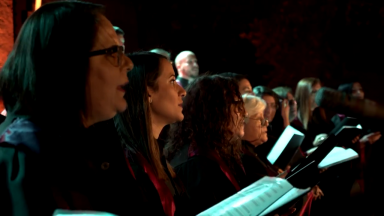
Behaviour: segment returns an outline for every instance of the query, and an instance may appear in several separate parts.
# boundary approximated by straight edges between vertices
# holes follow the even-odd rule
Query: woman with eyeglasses
[[[264,144],[259,146],[258,149],[259,155],[266,157],[269,152],[275,143],[282,133],[286,126],[290,125],[289,118],[289,108],[287,100],[280,101],[278,95],[271,89],[267,87],[263,86],[258,86],[253,89],[253,93],[264,100],[266,104],[264,111],[264,116],[268,121],[267,131],[268,135],[268,141]]]
[[[131,215],[138,211],[145,212],[151,206],[145,206],[133,175],[131,167],[127,161],[112,119],[119,112],[124,111],[127,107],[124,87],[128,82],[127,74],[133,67],[131,60],[126,56],[110,21],[103,15],[101,6],[93,4],[74,1],[65,1],[45,4],[30,16],[24,24],[0,75],[0,91],[8,114],[5,121],[0,126],[1,137],[0,142],[0,215],[52,215],[55,209],[105,211],[120,215]]]
[[[165,215],[169,216],[178,215],[187,215],[188,211],[187,207],[188,201],[184,188],[177,178],[172,168],[165,159],[163,152],[164,146],[159,146],[157,140],[162,129],[169,124],[182,121],[184,117],[182,103],[186,92],[181,86],[177,84],[174,70],[170,61],[165,57],[156,53],[146,52],[137,52],[129,55],[135,65],[134,69],[127,74],[130,82],[126,87],[127,93],[125,98],[128,104],[134,104],[133,106],[129,106],[127,110],[117,115],[114,119],[129,161],[132,166],[135,177],[142,189],[143,194],[146,198],[148,207],[152,209],[152,215]]]
[[[260,158],[256,152],[256,148],[266,142],[267,142],[268,138],[267,130],[268,124],[268,120],[264,118],[264,111],[266,104],[264,100],[256,96],[245,94],[243,96],[245,111],[247,112],[247,116],[245,118],[244,135],[242,139],[242,146],[244,155],[243,155],[242,159],[247,178],[248,178],[250,183],[254,182],[265,176],[275,176],[283,172],[279,168],[274,166],[268,162],[265,158]]]
[[[190,198],[190,203],[192,207],[190,215],[196,215],[229,197],[242,189],[246,185],[244,172],[241,160],[241,138],[244,134],[244,121],[245,113],[242,99],[238,89],[239,88],[235,80],[217,75],[211,76],[203,76],[196,79],[188,88],[187,93],[184,99],[183,108],[184,120],[171,126],[170,134],[171,138],[166,147],[166,154],[177,175],[182,181]]]

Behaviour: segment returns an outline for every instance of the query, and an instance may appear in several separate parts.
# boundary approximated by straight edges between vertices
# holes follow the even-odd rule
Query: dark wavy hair
[[[182,146],[190,144],[193,149],[201,151],[210,149],[216,150],[225,161],[229,163],[234,159],[240,164],[241,144],[239,139],[234,139],[234,135],[229,126],[240,119],[233,119],[231,109],[232,106],[245,117],[245,112],[238,85],[234,79],[217,75],[205,75],[198,78],[191,83],[184,98],[183,108],[184,120],[181,122],[173,124],[169,133],[170,137],[165,148],[165,152],[168,159],[172,159]]]
[[[129,104],[127,110],[115,116],[114,120],[118,132],[121,137],[123,145],[133,152],[140,152],[154,168],[155,173],[162,179],[166,179],[168,178],[161,162],[161,153],[157,142],[153,136],[149,102],[148,97],[147,86],[157,91],[158,87],[157,80],[160,75],[160,66],[162,59],[168,60],[164,56],[154,53],[144,51],[133,53],[128,55],[135,65],[133,70],[128,73],[129,83],[126,88],[125,98],[128,104]],[[174,176],[174,173],[171,167],[167,164],[169,172]]]
[[[227,77],[235,79],[238,83],[244,79],[248,79],[246,75],[245,77],[245,75],[231,72],[223,72],[225,73],[221,73],[218,75],[225,77]]]

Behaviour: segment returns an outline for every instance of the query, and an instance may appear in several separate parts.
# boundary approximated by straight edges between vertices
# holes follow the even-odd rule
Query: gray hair
[[[244,106],[245,110],[248,114],[248,116],[252,116],[256,114],[264,111],[266,107],[266,102],[261,98],[260,97],[249,94],[243,94],[242,97],[244,102]],[[248,123],[248,119],[246,117],[245,123]]]

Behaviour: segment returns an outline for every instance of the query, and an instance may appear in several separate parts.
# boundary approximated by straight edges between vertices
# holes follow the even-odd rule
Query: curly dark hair
[[[183,107],[184,121],[172,125],[169,134],[169,139],[165,148],[165,153],[168,159],[172,159],[183,145],[190,144],[193,149],[198,150],[203,150],[214,149],[231,167],[231,161],[235,160],[238,163],[240,163],[241,146],[240,139],[236,139],[235,135],[230,129],[231,122],[235,125],[239,125],[238,123],[243,121],[245,114],[244,106],[237,82],[234,79],[217,75],[206,75],[198,78],[190,84],[184,99]],[[232,116],[231,106],[242,115],[242,119],[234,119]]]

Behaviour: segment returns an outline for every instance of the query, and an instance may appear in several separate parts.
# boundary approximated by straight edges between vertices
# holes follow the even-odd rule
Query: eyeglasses
[[[262,128],[263,127],[268,125],[267,124],[269,121],[266,119],[265,118],[261,119],[259,118],[255,118],[245,117],[245,118],[254,120],[262,122],[261,123]]]
[[[273,103],[269,104],[268,103],[266,104],[268,108],[275,109],[275,110],[279,108],[279,106],[278,105]]]
[[[122,64],[123,58],[125,51],[125,46],[115,46],[105,49],[93,51],[89,53],[89,57],[100,55],[106,55],[111,63],[112,64],[117,67],[120,67]]]

